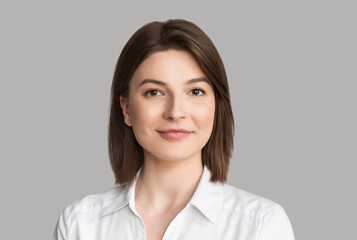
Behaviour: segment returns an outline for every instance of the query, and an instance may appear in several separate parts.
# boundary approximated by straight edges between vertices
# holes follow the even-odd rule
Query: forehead
[[[170,50],[155,52],[149,55],[139,66],[135,71],[133,75],[131,80],[132,84],[138,85],[144,79],[156,79],[173,85],[185,83],[187,80],[206,77],[204,73],[195,59],[189,52],[182,50],[178,50],[170,49]]]

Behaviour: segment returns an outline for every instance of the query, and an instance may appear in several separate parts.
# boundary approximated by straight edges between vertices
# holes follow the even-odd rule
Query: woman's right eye
[[[145,96],[159,96],[158,93],[159,95],[160,91],[156,89],[152,89],[150,90],[149,90],[145,92]]]

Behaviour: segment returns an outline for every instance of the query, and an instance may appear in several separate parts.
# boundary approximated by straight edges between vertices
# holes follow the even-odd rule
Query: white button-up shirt
[[[199,183],[190,201],[172,221],[167,228],[163,240],[187,240],[192,239],[219,240],[294,240],[294,234],[289,220],[283,208],[277,203],[224,183],[213,183],[209,181],[211,173],[205,166]],[[135,186],[141,171],[140,168],[132,184],[117,186],[102,193],[87,196],[68,205],[62,212],[58,220],[54,233],[54,240],[116,240],[120,239],[129,240],[146,240],[146,232],[144,222],[135,208]]]

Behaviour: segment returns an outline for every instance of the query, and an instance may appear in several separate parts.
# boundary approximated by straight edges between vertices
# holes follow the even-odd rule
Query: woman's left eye
[[[205,93],[206,92],[201,89],[192,89],[194,90],[189,91],[193,93],[193,95],[200,96],[204,95]]]

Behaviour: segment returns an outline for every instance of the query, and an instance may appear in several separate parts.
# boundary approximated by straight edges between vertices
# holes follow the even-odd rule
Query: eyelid
[[[191,89],[190,92],[192,92],[194,90],[198,90],[202,92],[202,95],[194,95],[197,96],[201,96],[206,95],[206,91],[200,88],[196,88],[198,87]]]
[[[144,96],[152,97],[159,96],[163,95],[163,93],[160,89],[154,88],[149,88],[151,89],[147,89],[144,93]],[[191,92],[195,90],[198,90],[202,92],[202,95],[193,95],[196,96],[201,96],[206,95],[206,91],[200,88],[194,87],[196,88],[192,88],[189,92]],[[155,95],[151,96],[147,94],[151,91],[157,91],[161,93],[161,95]],[[194,94],[189,94],[192,95]]]
[[[152,89],[147,89],[144,93],[145,96],[152,97],[159,96],[161,95],[155,95],[151,96],[147,94],[151,91],[157,91],[161,93],[162,95],[162,91],[158,89],[154,88],[150,88]]]

